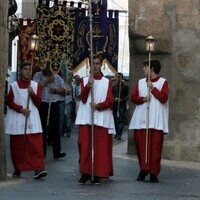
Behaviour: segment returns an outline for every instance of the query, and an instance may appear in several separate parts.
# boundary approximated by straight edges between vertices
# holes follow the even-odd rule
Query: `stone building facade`
[[[5,143],[4,124],[4,106],[5,84],[5,80],[7,69],[8,48],[8,17],[7,19],[8,13],[8,1],[6,0],[1,0],[0,3],[0,56],[1,54],[0,63],[0,110],[0,181],[3,180],[5,180],[6,176],[6,166],[5,147]]]
[[[156,52],[151,56],[160,60],[162,65],[161,75],[168,79],[170,88],[170,99],[169,124],[170,130],[169,134],[165,137],[163,153],[163,158],[173,160],[179,160],[200,162],[200,75],[200,0],[129,0],[129,27],[130,49],[130,91],[133,89],[138,79],[143,76],[142,63],[145,59],[148,59],[148,55],[145,50],[145,38],[150,35],[154,36],[156,39]],[[128,141],[128,154],[135,154],[132,132],[129,132]],[[134,107],[130,103],[131,107],[130,114],[132,114]]]

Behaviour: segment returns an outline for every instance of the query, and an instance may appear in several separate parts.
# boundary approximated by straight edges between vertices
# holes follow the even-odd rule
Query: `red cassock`
[[[136,129],[138,130],[134,130],[134,140],[136,148],[140,169],[149,173],[153,175],[158,175],[161,169],[161,162],[162,150],[163,146],[164,134],[162,130],[150,129],[148,131],[148,147],[147,164],[145,163],[146,147],[146,129]],[[168,94],[169,90],[167,81],[166,80],[160,92],[155,87],[151,92],[161,103],[165,103],[166,102],[168,98]],[[131,95],[131,101],[135,104],[140,105],[138,104],[143,104],[143,97],[139,97],[139,93],[138,84],[135,89],[133,91]],[[160,78],[158,76],[155,80],[151,80],[152,82],[156,81]]]
[[[113,175],[112,153],[112,135],[109,135],[107,129],[102,127],[94,126],[94,175],[99,177],[106,178]],[[92,156],[91,135],[91,126],[87,125],[80,125],[79,130],[78,144],[80,159],[80,171],[81,173],[90,174],[92,173]]]
[[[21,135],[10,135],[10,149],[11,157],[13,164],[14,167],[16,171],[26,171],[41,170],[45,169],[44,164],[43,144],[42,133],[26,134],[22,133]],[[6,100],[6,104],[15,111],[20,113],[22,106],[18,105],[14,102],[14,95],[11,87],[8,95]],[[41,89],[38,85],[37,94],[37,95],[30,96],[35,106],[37,107],[40,105],[41,99]],[[29,86],[29,82],[19,80],[18,83],[19,88],[24,89],[25,89]]]
[[[153,129],[149,129],[148,140],[148,147],[147,164],[145,164],[146,146],[146,129],[143,129],[139,130],[135,130],[134,133],[134,139],[138,157],[140,168],[140,169],[150,173],[154,175],[158,175],[160,171],[161,167],[161,158],[163,143],[164,135],[161,131]]]
[[[18,171],[26,171],[43,170],[45,169],[44,164],[43,144],[43,138],[42,133],[37,133],[39,134],[34,134],[18,135],[10,135],[10,150],[12,162],[15,170]]]

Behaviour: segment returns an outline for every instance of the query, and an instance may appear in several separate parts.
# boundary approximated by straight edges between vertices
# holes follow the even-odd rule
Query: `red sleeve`
[[[32,93],[31,98],[34,104],[37,108],[40,106],[42,93],[42,91],[41,93],[42,89],[40,84],[38,84],[37,90],[37,94],[33,94]]]
[[[7,96],[6,101],[7,107],[8,105],[11,109],[15,110],[15,111],[20,113],[20,112],[23,107],[22,106],[15,103],[14,100],[14,96],[13,91],[11,86],[10,89],[10,90]]]
[[[80,94],[81,98],[81,101],[84,103],[88,102],[87,101],[87,100],[91,87],[89,87],[88,88],[87,83],[85,87],[82,80],[81,85],[81,96]]]
[[[106,98],[104,102],[98,103],[98,109],[99,111],[104,110],[110,108],[114,107],[113,106],[113,101],[114,99],[112,91],[112,86],[110,81],[109,80],[109,85]]]
[[[155,97],[159,101],[164,104],[168,99],[169,90],[168,83],[169,82],[165,81],[161,90],[160,92],[158,89],[154,87],[151,91],[151,92]]]
[[[143,100],[144,97],[140,97],[139,95],[138,84],[137,84],[135,89],[132,91],[131,98],[131,102],[135,104],[139,104],[137,105],[142,104],[144,103]]]

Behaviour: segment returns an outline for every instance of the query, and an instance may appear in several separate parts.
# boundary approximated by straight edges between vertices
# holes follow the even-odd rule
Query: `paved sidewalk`
[[[66,158],[54,160],[52,154],[51,147],[48,147],[48,152],[46,160],[46,165],[48,173],[48,176],[41,180],[33,180],[33,172],[28,172],[22,173],[22,178],[16,179],[12,178],[11,175],[13,171],[9,155],[9,150],[7,148],[7,158],[8,178],[5,182],[0,182],[0,200],[8,200],[12,199],[19,200],[67,200],[65,199],[80,200],[84,199],[99,200],[105,199],[114,200],[184,200],[200,200],[200,164],[194,163],[178,162],[163,160],[161,173],[159,177],[160,183],[150,183],[148,179],[144,182],[139,182],[135,180],[138,173],[138,167],[137,158],[134,156],[129,156],[126,154],[127,148],[126,131],[124,134],[121,141],[114,140],[113,160],[114,166],[114,176],[107,180],[102,180],[99,186],[92,185],[89,183],[85,185],[78,185],[78,180],[80,176],[78,168],[78,153],[76,141],[77,137],[77,131],[75,128],[71,138],[66,138],[62,137],[62,150],[67,152]],[[7,139],[7,147],[9,148],[8,138]]]

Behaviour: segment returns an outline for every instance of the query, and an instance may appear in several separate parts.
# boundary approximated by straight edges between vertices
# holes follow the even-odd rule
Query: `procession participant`
[[[63,100],[62,101],[60,104],[60,135],[70,137],[71,133],[71,119],[72,101],[72,89],[71,87],[73,78],[73,74],[72,70],[68,69],[67,63],[68,63],[67,57],[66,53],[63,53],[61,63],[61,74],[60,72],[61,77],[64,81],[66,86],[66,94],[65,96],[61,96],[59,97]]]
[[[129,128],[134,130],[134,139],[136,147],[139,164],[140,168],[140,172],[137,178],[138,181],[144,181],[146,176],[150,173],[150,182],[159,182],[158,177],[157,177],[161,169],[161,157],[163,145],[164,135],[168,133],[168,95],[169,91],[168,86],[168,81],[164,78],[159,75],[161,65],[159,61],[154,59],[150,61],[150,70],[149,69],[148,60],[143,63],[143,67],[145,78],[140,79],[136,87],[133,91],[131,95],[131,100],[136,106],[135,110],[132,117]],[[146,118],[147,106],[148,101],[149,103],[149,119],[148,134],[148,138],[146,138],[147,116]],[[150,72],[150,80],[148,81],[147,77],[149,72]],[[147,156],[147,164],[145,161],[145,156]],[[150,95],[148,95],[148,89],[150,89]],[[146,143],[148,144],[147,147],[148,152],[146,149]]]
[[[123,74],[121,73],[117,73],[116,76],[116,81],[114,85],[113,83],[112,89],[114,98],[113,113],[115,125],[116,133],[115,138],[118,138],[116,139],[121,140],[121,136],[122,136],[125,123],[125,115],[127,111],[127,101],[129,98],[129,87],[123,79]]]
[[[73,93],[73,95],[75,103],[75,113],[76,115],[80,102],[80,96],[81,92],[80,89],[81,77],[79,75],[75,75],[74,78]]]
[[[25,62],[20,65],[20,79],[11,84],[10,90],[6,99],[6,103],[8,106],[8,110],[5,122],[5,132],[10,135],[10,149],[12,162],[15,170],[13,174],[14,178],[20,177],[22,171],[35,171],[34,178],[37,179],[44,177],[47,175],[44,164],[43,144],[42,139],[42,130],[41,123],[38,111],[38,108],[41,102],[41,89],[39,85],[35,81],[31,81],[32,70],[31,67],[31,63]]]
[[[65,119],[64,123],[66,135],[67,137],[71,137],[72,127],[72,112],[73,96],[73,91],[72,84],[73,76],[73,72],[69,70],[67,79],[66,80],[66,88],[65,105],[65,109],[64,111],[65,115]]]
[[[100,178],[108,178],[113,175],[112,150],[112,136],[115,132],[114,125],[114,121],[112,113],[113,99],[112,91],[112,87],[110,82],[107,78],[103,77],[101,72],[102,62],[102,58],[99,54],[93,57],[93,61],[92,65],[93,69],[93,73],[88,77],[84,78],[81,83],[81,100],[77,114],[75,124],[79,125],[78,138],[78,144],[80,163],[80,172],[82,175],[79,180],[79,184],[84,184],[91,179],[91,176],[94,175],[94,179],[92,180],[94,184],[100,184]],[[91,138],[91,134],[94,134],[94,146],[92,146]],[[91,90],[93,90],[93,96],[95,101],[91,102]],[[94,170],[92,175],[92,163],[94,164]],[[94,152],[94,156],[92,159],[92,150]],[[92,133],[92,126],[94,125],[94,130]],[[93,117],[91,114],[93,109]],[[92,116],[93,118],[93,125],[92,122]]]
[[[65,96],[66,92],[65,84],[62,78],[57,74],[53,74],[51,70],[50,69],[50,62],[48,61],[46,65],[46,68],[41,71],[37,72],[34,76],[33,79],[37,82],[42,86],[42,99],[41,104],[39,107],[39,112],[41,120],[43,131],[43,142],[44,154],[46,157],[46,150],[47,136],[51,138],[47,138],[52,142],[52,146],[53,154],[54,158],[61,158],[66,156],[66,152],[61,152],[60,133],[60,126],[59,122],[60,115],[59,108],[60,100],[60,96]]]

